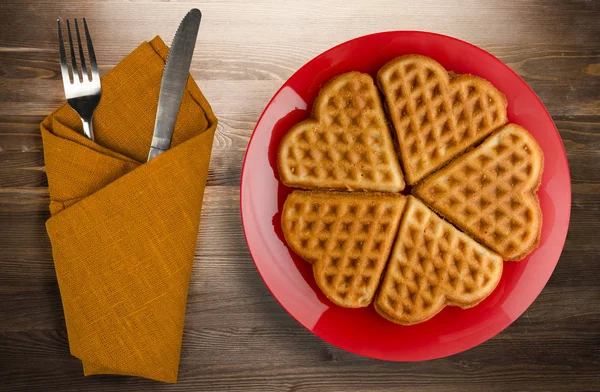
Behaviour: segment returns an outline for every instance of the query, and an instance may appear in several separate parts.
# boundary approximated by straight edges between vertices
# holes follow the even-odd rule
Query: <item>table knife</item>
[[[162,77],[158,106],[150,151],[147,160],[149,161],[165,151],[170,147],[172,135],[186,84],[188,79],[189,70],[201,19],[201,12],[197,9],[192,9],[184,17],[176,33],[168,55]]]

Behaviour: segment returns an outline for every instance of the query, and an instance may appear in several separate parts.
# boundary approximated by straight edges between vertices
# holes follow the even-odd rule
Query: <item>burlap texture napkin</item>
[[[63,305],[71,354],[82,360],[85,375],[108,373],[139,376],[167,382],[176,382],[177,378],[188,285],[194,254],[204,191],[217,119],[193,79],[189,77],[172,139],[171,149],[149,162],[145,163],[152,137],[162,73],[169,48],[157,37],[150,42],[143,43],[102,79],[102,99],[94,114],[95,142],[83,137],[81,119],[66,103],[44,120],[41,126],[50,197],[51,218],[46,223]]]

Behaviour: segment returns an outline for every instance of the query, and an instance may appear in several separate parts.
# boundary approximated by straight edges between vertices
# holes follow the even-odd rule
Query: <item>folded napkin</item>
[[[177,378],[188,285],[194,255],[203,196],[217,120],[208,103],[193,80],[189,77],[172,138],[171,149],[146,163],[152,137],[162,74],[169,48],[157,37],[150,42],[143,43],[102,79],[102,99],[94,114],[95,142],[83,137],[81,119],[66,103],[41,122],[41,129],[50,196],[51,217],[46,223],[63,305],[71,353],[82,361],[85,375],[108,373],[139,376],[167,382],[176,382]]]

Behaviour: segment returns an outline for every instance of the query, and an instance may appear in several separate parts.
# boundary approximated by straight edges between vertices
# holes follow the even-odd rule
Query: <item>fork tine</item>
[[[77,19],[74,19],[75,23],[75,27],[80,58],[80,59],[82,74],[82,78],[83,82],[89,81],[89,76],[87,71],[83,48],[80,36]]]
[[[58,31],[59,49],[60,57],[60,61],[62,77],[65,87],[70,84],[70,78],[64,46],[64,42],[63,40],[60,19],[57,19]]]
[[[73,75],[73,84],[77,84],[80,80],[75,54],[72,37],[69,20],[67,18],[67,27],[68,37],[70,49],[72,63]]]
[[[98,68],[92,42],[85,17],[84,16],[83,21],[84,27],[89,55],[90,64],[92,79],[92,81],[99,81],[100,79],[99,75]]]

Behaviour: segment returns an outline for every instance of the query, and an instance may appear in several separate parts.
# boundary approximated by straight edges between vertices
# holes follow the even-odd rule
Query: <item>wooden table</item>
[[[108,390],[232,390],[249,391],[395,390],[582,391],[600,390],[600,84],[600,1],[468,1],[454,0],[420,1],[228,1],[190,2],[105,0],[80,5],[68,0],[4,0],[0,6],[0,390],[57,390],[61,391]],[[519,73],[541,97],[561,133],[571,167],[573,194],[571,226],[562,257],[548,285],[526,313],[502,333],[482,345],[452,357],[421,363],[394,363],[371,360],[342,351],[320,340],[295,322],[274,300],[256,271],[246,247],[239,216],[239,178],[244,151],[253,128],[264,106],[284,80],[311,58],[334,45],[367,33],[399,29],[429,30],[467,40],[493,53]],[[204,16],[192,72],[221,121],[216,136],[188,300],[179,384],[169,385],[131,377],[113,376],[83,377],[80,361],[70,355],[60,298],[45,226],[49,201],[39,126],[40,121],[64,100],[56,40],[56,17],[88,17],[103,75],[139,44],[159,33],[169,44],[183,14],[194,5],[201,6]]]

